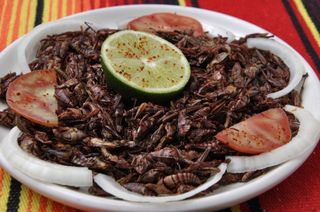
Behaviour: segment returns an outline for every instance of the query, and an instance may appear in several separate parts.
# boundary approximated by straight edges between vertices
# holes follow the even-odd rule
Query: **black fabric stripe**
[[[42,18],[43,14],[44,4],[43,0],[39,0],[37,1],[36,14],[34,26],[36,26],[42,23]]]
[[[163,4],[177,5],[179,5],[179,4],[178,0],[163,0]]]
[[[154,4],[159,2],[152,0],[151,0],[144,0],[143,3],[146,4]]]
[[[262,212],[262,211],[258,197],[257,197],[255,198],[254,198],[248,201],[247,203],[249,207],[251,212]]]
[[[318,31],[320,32],[320,1],[314,0],[302,0],[303,3],[312,21],[315,25]]]
[[[193,7],[195,7],[199,8],[200,7],[198,1],[199,0],[191,0],[191,3]]]
[[[11,178],[10,190],[9,194],[9,198],[7,204],[7,211],[14,212],[18,211],[20,201],[21,183],[16,180],[13,178]]]
[[[302,41],[307,51],[315,65],[319,73],[320,71],[320,59],[319,57],[313,48],[307,37],[304,32],[301,26],[298,21],[297,17],[296,17],[292,8],[288,0],[282,0],[283,4],[285,7],[298,33],[300,38]]]

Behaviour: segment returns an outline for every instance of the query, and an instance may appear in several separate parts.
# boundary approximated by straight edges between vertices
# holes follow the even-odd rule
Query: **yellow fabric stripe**
[[[27,187],[22,185],[22,187],[20,195],[20,199],[18,212],[23,212],[27,211],[28,205],[28,189]]]
[[[8,44],[12,43],[13,37],[13,33],[14,29],[13,31],[15,20],[16,20],[16,16],[11,14],[16,14],[17,13],[18,1],[19,0],[13,0],[13,5],[11,13],[10,13],[11,15],[9,24],[9,28],[8,32],[6,45],[10,45]]]
[[[47,212],[52,212],[52,205],[53,201],[52,200],[48,200],[46,211]]]
[[[2,191],[4,183],[4,171],[0,166],[0,200],[3,192],[4,191]]]
[[[50,1],[49,0],[45,0],[47,1],[44,1],[44,6],[42,19],[42,23],[45,23],[49,21],[48,19],[49,19],[48,15],[49,16],[50,5]]]
[[[186,6],[186,4],[185,0],[178,0],[179,5],[182,6]]]
[[[0,199],[4,198],[3,197],[4,192],[3,191],[5,183],[4,180],[4,174],[5,174],[4,170],[0,167]],[[1,200],[0,203],[0,212],[2,209]]]
[[[40,195],[38,193],[34,192],[33,191],[32,200],[32,205],[31,212],[37,212],[39,211],[40,201]]]
[[[2,193],[0,195],[1,200],[0,203],[0,211],[7,211],[7,205],[10,189],[11,179],[10,175],[5,172],[4,173],[3,180],[3,184]]]
[[[320,35],[311,19],[303,4],[301,0],[294,0],[295,3],[298,9],[307,25],[315,39],[318,45],[319,47],[320,45]]]
[[[7,0],[5,0],[3,5],[1,9],[1,13],[0,24],[0,29],[1,29],[3,24],[5,12],[4,12],[7,5]],[[1,38],[1,34],[2,30],[0,30],[0,36]]]
[[[235,207],[234,205],[231,209],[232,212],[241,212],[240,205],[236,205]]]
[[[62,17],[63,17],[67,16],[67,0],[62,0]]]
[[[27,30],[28,32],[32,30],[34,27],[35,20],[36,14],[37,0],[31,0],[30,13],[28,23],[28,28]]]
[[[25,30],[27,23],[28,19],[27,21],[27,14],[30,12],[26,9],[28,9],[29,0],[24,0],[22,3],[21,9],[20,14],[21,12],[20,19],[20,24],[18,34],[19,37],[25,34]]]
[[[58,2],[57,0],[53,0],[52,7],[53,8],[50,8],[52,12],[51,20],[48,21],[51,21],[56,20],[58,17]]]

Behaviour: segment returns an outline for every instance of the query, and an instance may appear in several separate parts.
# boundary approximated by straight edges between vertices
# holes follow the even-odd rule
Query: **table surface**
[[[47,22],[73,14],[88,10],[127,4],[153,3],[197,7],[228,14],[250,22],[272,32],[292,46],[308,61],[320,79],[320,34],[320,0],[262,0],[258,1],[246,0],[197,0],[84,0],[0,0],[0,51],[18,38],[31,30],[38,24]],[[292,175],[283,182],[269,191],[251,200],[224,210],[223,211],[320,211],[320,144],[307,161]],[[50,200],[36,193],[9,176],[4,170],[0,168],[0,211],[78,211]]]

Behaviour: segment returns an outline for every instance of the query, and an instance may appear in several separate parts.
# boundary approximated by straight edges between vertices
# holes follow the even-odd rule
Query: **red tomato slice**
[[[7,91],[6,98],[7,103],[11,109],[20,115],[31,121],[47,127],[53,127],[58,125],[58,118],[56,114],[56,111],[58,107],[57,101],[54,96],[55,92],[55,87],[54,87],[57,83],[56,72],[53,70],[41,70],[37,71],[33,71],[29,73],[22,75],[10,83]]]
[[[194,36],[199,36],[204,34],[204,32],[202,26],[199,21],[196,20],[190,17],[178,15],[173,13],[154,13],[154,14],[143,16],[140,17],[135,19],[128,23],[128,28],[133,30],[140,31],[150,32],[159,31],[176,31],[174,30],[186,32],[193,31]]]
[[[215,137],[221,142],[227,145],[231,148],[238,151],[243,153],[256,154],[269,151],[283,145],[287,143],[291,140],[291,132],[288,118],[286,114],[283,109],[279,108],[270,109],[259,114],[253,116],[218,133]]]

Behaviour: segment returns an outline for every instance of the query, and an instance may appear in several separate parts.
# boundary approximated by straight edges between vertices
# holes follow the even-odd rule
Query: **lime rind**
[[[103,44],[101,50],[101,55],[103,67],[107,77],[108,84],[113,87],[124,92],[129,95],[131,94],[139,96],[158,98],[167,97],[171,97],[183,90],[191,75],[190,66],[187,60],[180,49],[167,41],[157,36],[148,33],[129,30],[125,30],[116,33],[108,37]]]

